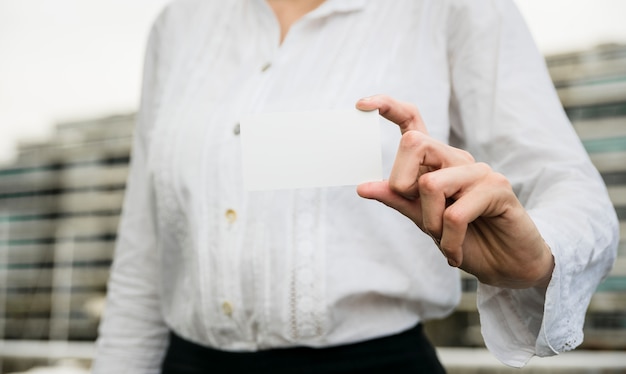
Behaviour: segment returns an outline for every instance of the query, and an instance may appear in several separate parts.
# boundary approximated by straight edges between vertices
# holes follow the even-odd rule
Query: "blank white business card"
[[[247,116],[240,121],[242,148],[242,162],[244,186],[249,191],[352,185],[382,179],[382,160],[378,110],[366,112],[355,109],[339,111],[291,112],[265,113]]]

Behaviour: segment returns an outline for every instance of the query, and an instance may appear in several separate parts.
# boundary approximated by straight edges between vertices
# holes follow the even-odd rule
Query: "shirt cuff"
[[[477,294],[477,305],[480,316],[481,330],[487,347],[498,360],[507,365],[515,367],[522,367],[534,356],[547,357],[573,349],[583,341],[582,328],[590,291],[581,289],[576,297],[577,302],[572,304],[571,295],[572,282],[566,279],[568,272],[563,269],[564,264],[557,243],[550,238],[559,237],[547,226],[535,220],[554,256],[555,264],[550,282],[546,290],[539,288],[517,289],[500,288],[479,283]]]

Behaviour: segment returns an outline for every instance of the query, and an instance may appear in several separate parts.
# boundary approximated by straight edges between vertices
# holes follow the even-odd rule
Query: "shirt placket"
[[[248,70],[244,72],[247,76],[243,84],[238,86],[225,102],[226,106],[221,107],[222,115],[218,115],[220,123],[226,123],[221,134],[226,145],[216,159],[208,161],[218,163],[215,181],[207,181],[208,185],[212,185],[219,190],[220,201],[213,200],[210,209],[219,229],[219,241],[215,247],[215,254],[212,258],[216,264],[212,287],[211,310],[218,310],[220,328],[216,330],[223,337],[215,336],[217,340],[229,346],[231,337],[237,336],[246,348],[253,348],[259,345],[258,327],[259,321],[253,321],[259,314],[247,315],[243,310],[258,309],[257,304],[263,304],[257,299],[265,294],[259,287],[266,283],[267,275],[263,271],[261,254],[267,249],[262,247],[264,240],[259,243],[255,239],[260,234],[254,223],[246,215],[251,212],[244,192],[243,201],[238,188],[229,187],[225,181],[232,181],[241,184],[240,168],[234,166],[240,164],[240,131],[239,116],[244,113],[258,111],[267,96],[266,88],[277,47],[275,39],[265,31],[255,30],[258,35],[264,36],[252,51],[243,52],[248,54],[243,69],[254,69],[252,73]],[[269,27],[267,17],[263,17],[257,28]]]

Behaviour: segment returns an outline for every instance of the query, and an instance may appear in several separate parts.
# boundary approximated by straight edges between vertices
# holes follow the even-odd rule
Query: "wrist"
[[[545,254],[546,259],[547,257],[546,265],[541,267],[546,269],[542,272],[543,274],[535,283],[534,287],[539,288],[546,290],[551,280],[555,265],[555,260],[553,255],[549,246],[544,242],[546,256]]]

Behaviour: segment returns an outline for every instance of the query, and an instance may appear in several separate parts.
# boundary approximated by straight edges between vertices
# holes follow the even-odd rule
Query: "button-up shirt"
[[[280,25],[264,0],[182,0],[169,5],[155,23],[148,43],[141,108],[134,140],[131,168],[94,370],[98,373],[156,373],[166,348],[169,329],[192,342],[220,349],[250,351],[301,345],[319,347],[356,342],[402,331],[421,321],[443,317],[451,312],[460,298],[459,272],[448,264],[429,237],[399,213],[379,203],[358,197],[353,186],[250,192],[242,188],[240,118],[250,113],[353,108],[359,98],[381,92],[417,105],[432,137],[465,149],[507,177],[554,254],[556,266],[548,289],[511,290],[479,284],[478,303],[483,335],[488,348],[505,363],[519,367],[534,355],[544,356],[571,349],[580,343],[586,307],[596,286],[611,267],[616,249],[617,221],[604,186],[562,110],[543,62],[518,11],[509,0],[396,0],[392,1],[328,0],[296,22],[280,44]],[[381,120],[384,172],[389,174],[400,136],[396,125]]]

